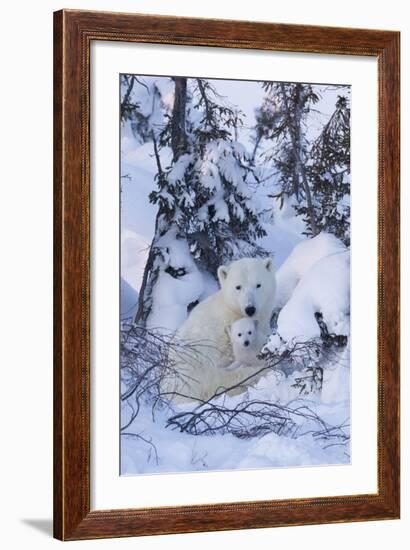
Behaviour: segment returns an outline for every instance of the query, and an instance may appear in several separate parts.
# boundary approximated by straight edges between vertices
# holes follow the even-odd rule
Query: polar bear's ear
[[[273,262],[272,258],[266,258],[268,259],[264,260],[264,264],[267,270],[270,271],[272,270],[273,266]]]
[[[221,285],[222,284],[224,280],[225,281],[228,275],[228,267],[223,265],[219,267],[217,271],[218,279]]]

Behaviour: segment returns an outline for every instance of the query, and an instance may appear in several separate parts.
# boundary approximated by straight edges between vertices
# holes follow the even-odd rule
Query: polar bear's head
[[[276,286],[273,262],[271,258],[264,259],[244,258],[233,262],[228,266],[220,266],[218,269],[218,277],[225,302],[229,308],[242,317],[258,318],[262,311],[271,310],[274,299]]]
[[[258,320],[249,318],[250,317],[245,317],[236,321],[230,325],[227,329],[228,334],[233,345],[241,347],[249,348],[253,348],[253,347],[257,340],[257,332]]]

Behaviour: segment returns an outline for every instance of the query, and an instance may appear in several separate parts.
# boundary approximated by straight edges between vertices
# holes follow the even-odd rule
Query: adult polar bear
[[[233,360],[232,348],[227,328],[235,321],[246,316],[258,321],[258,330],[268,337],[271,333],[270,324],[275,299],[276,283],[272,259],[244,258],[233,262],[228,266],[219,266],[218,277],[221,289],[195,307],[176,333],[176,339],[180,343],[182,351],[178,353],[174,350],[170,356],[177,375],[165,376],[162,385],[162,392],[168,394],[168,398],[175,402],[191,401],[189,397],[207,401],[218,389],[231,387],[260,369],[260,365],[253,367],[243,367],[233,370],[225,369]]]

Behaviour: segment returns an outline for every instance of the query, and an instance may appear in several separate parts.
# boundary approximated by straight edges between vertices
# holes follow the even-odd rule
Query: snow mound
[[[285,262],[281,266],[276,273],[277,287],[276,302],[275,306],[280,309],[287,303],[296,287],[303,276],[310,268],[320,260],[325,257],[335,253],[345,251],[346,247],[338,238],[331,234],[323,232],[311,239],[305,240],[296,245]]]
[[[188,244],[185,239],[178,239],[176,235],[176,229],[172,228],[156,242],[156,246],[160,248],[165,261],[161,268],[153,293],[153,309],[147,321],[147,328],[154,329],[164,329],[171,332],[175,331],[184,321],[187,317],[188,313],[187,307],[196,301],[200,301],[217,290],[218,285],[210,276],[201,272],[198,268],[190,253]],[[174,276],[168,268],[178,266],[178,270],[184,270],[185,274],[181,276]]]
[[[291,297],[281,311],[278,318],[278,332],[283,339],[287,341],[293,338],[305,340],[320,336],[320,330],[314,314],[321,311],[324,320],[330,332],[342,334],[348,330],[348,317],[350,309],[350,254],[346,249],[327,256],[318,261],[302,276]]]

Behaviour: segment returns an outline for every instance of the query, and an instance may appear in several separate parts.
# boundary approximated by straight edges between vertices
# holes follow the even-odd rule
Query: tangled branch
[[[296,437],[299,430],[300,421],[311,421],[320,426],[322,431],[326,431],[327,427],[317,414],[305,406],[293,408],[266,400],[245,399],[233,406],[226,405],[225,403],[219,404],[211,401],[200,404],[192,411],[185,411],[177,414],[168,419],[167,427],[177,428],[180,432],[185,432],[194,435],[214,435],[218,433],[230,433],[240,438],[245,439],[270,433]]]
[[[283,370],[285,364],[289,362],[307,370],[307,376],[296,378],[294,387],[300,387],[304,394],[309,393],[308,384],[312,385],[310,391],[321,389],[323,377],[323,369],[317,364],[320,357],[320,342],[315,339],[304,342],[292,342],[288,344],[277,354],[265,350],[259,357],[265,361],[263,366],[257,371],[228,387],[218,388],[212,396],[206,400],[195,399],[197,405],[191,410],[179,412],[168,419],[166,426],[193,435],[211,435],[229,433],[244,439],[273,433],[290,437],[299,437],[303,425],[306,431],[307,425],[311,427],[312,436],[318,439],[324,439],[327,434],[332,433],[335,440],[339,434],[334,428],[323,421],[318,414],[304,404],[300,405],[300,400],[286,405],[269,400],[251,399],[245,396],[238,402],[232,404],[233,400],[227,400],[226,396],[234,390],[241,387],[246,388],[251,386],[253,382],[269,372]],[[344,437],[344,433],[339,436]]]
[[[121,366],[124,389],[120,399],[131,406],[132,413],[121,429],[122,434],[130,435],[129,428],[138,415],[142,400],[151,405],[153,416],[155,407],[167,407],[170,412],[165,427],[196,436],[230,433],[239,438],[245,439],[262,436],[270,433],[295,438],[308,433],[316,440],[326,442],[326,446],[345,445],[349,442],[348,426],[331,426],[300,399],[286,404],[267,399],[250,398],[247,389],[263,376],[273,372],[299,371],[306,374],[295,378],[293,386],[303,395],[321,390],[323,379],[323,368],[320,363],[329,358],[332,346],[325,346],[321,338],[311,339],[305,342],[293,341],[281,343],[278,349],[273,350],[266,346],[258,357],[262,360],[262,366],[231,386],[217,388],[209,399],[204,400],[189,394],[189,378],[175,369],[175,358],[194,363],[201,356],[206,356],[206,347],[203,342],[182,341],[159,330],[155,331],[124,322],[121,333]],[[165,376],[175,378],[179,391],[165,391],[161,389],[161,382]],[[182,397],[191,403],[182,410],[175,410],[172,404],[174,397]],[[238,399],[228,398],[234,390],[243,389]]]
[[[169,397],[161,389],[161,382],[166,377],[171,377],[179,382],[181,387],[188,386],[190,379],[188,375],[180,373],[175,367],[175,360],[182,360],[189,363],[195,363],[201,355],[205,354],[207,347],[203,342],[187,342],[179,340],[173,335],[159,329],[153,330],[138,326],[128,320],[122,322],[121,329],[120,351],[121,379],[122,386],[121,401],[126,402],[131,406],[132,412],[126,424],[121,427],[121,431],[127,430],[138,415],[142,403],[151,403],[153,412],[156,407],[166,406],[170,408]]]

